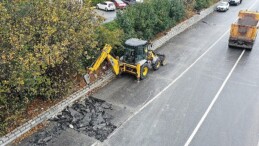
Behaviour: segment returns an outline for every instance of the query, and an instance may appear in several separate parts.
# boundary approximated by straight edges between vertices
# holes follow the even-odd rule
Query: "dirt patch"
[[[82,102],[73,104],[72,106],[65,109],[58,115],[50,120],[56,123],[54,127],[49,130],[43,130],[33,136],[31,141],[30,142],[31,145],[46,145],[54,139],[58,137],[63,131],[69,128],[73,129],[81,133],[83,133],[98,140],[103,141],[107,138],[109,134],[113,132],[115,128],[118,128],[110,122],[114,118],[109,114],[108,114],[112,109],[112,105],[102,100],[91,97],[90,97]]]

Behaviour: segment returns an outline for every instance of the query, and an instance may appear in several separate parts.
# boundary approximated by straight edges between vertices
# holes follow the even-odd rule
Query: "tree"
[[[185,15],[185,7],[182,1],[178,0],[148,0],[150,1],[145,1],[145,3],[137,4],[133,6],[127,8],[124,12],[118,13],[116,21],[120,27],[120,28],[124,30],[125,35],[126,39],[132,37],[136,37],[146,39],[152,39],[156,34],[169,28],[173,26],[175,23],[180,21]]]
[[[40,97],[46,99],[60,97],[67,94],[71,89],[75,76],[84,72],[86,64],[90,64],[89,60],[95,56],[88,56],[95,53],[84,54],[85,51],[90,52],[95,52],[95,48],[98,43],[96,39],[98,37],[95,33],[96,27],[100,25],[99,20],[92,12],[88,3],[73,6],[65,0],[57,0],[50,2],[47,0],[18,0],[14,1],[6,1],[0,2],[0,54],[0,120],[1,126],[0,132],[5,131],[6,123],[10,124],[14,124],[15,120],[13,120],[14,116],[26,103],[36,97]]]

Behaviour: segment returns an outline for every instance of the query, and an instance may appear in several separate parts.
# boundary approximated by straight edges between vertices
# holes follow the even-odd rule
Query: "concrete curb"
[[[0,144],[1,146],[9,144],[11,142],[22,135],[23,134],[32,129],[32,128],[56,115],[68,106],[72,105],[75,101],[80,99],[82,97],[84,98],[85,96],[84,95],[90,92],[94,89],[98,87],[101,87],[107,84],[111,79],[115,77],[115,76],[110,70],[106,76],[96,82],[89,87],[84,87],[84,88],[77,91],[71,95],[67,98],[59,102],[59,103],[40,114],[36,117],[30,120],[6,135],[0,138]]]
[[[68,106],[73,104],[76,100],[78,100],[86,94],[90,92],[95,88],[104,86],[111,80],[116,76],[110,71],[109,72],[109,73],[101,79],[99,80],[94,84],[89,87],[85,87],[82,89],[74,93],[54,106],[50,108],[36,117],[30,120],[6,135],[0,138],[0,146],[3,146],[8,144],[19,137],[23,134],[30,130],[34,127],[43,122],[56,115]],[[213,12],[215,7],[217,3],[209,8],[202,11],[201,11],[199,15],[195,15],[189,19],[179,24],[174,27],[164,36],[154,41],[152,49],[154,50],[160,47],[172,38],[189,28],[189,27],[193,25]]]
[[[216,5],[218,5],[218,2],[210,7],[200,12],[200,14],[197,14],[186,20],[172,28],[166,35],[154,41],[153,40],[153,44],[152,49],[154,50],[160,47],[172,38],[176,36],[198,22],[210,14],[215,10]]]

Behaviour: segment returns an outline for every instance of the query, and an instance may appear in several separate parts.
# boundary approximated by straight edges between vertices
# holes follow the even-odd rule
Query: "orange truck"
[[[257,35],[257,30],[259,27],[259,22],[258,24],[259,18],[259,14],[258,12],[250,11],[244,10],[246,11],[241,10],[243,11],[240,11],[238,16],[239,18],[237,22],[231,25],[230,35],[229,40],[229,47],[238,47],[246,49],[252,49]]]

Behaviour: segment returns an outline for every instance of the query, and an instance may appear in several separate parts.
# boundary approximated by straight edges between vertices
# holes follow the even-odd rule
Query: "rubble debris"
[[[95,138],[98,140],[103,141],[107,138],[109,134],[113,132],[117,127],[110,122],[113,118],[108,112],[113,109],[112,108],[112,104],[110,104],[104,101],[90,96],[89,98],[84,101],[84,103],[76,103],[72,105],[72,106],[65,109],[58,115],[50,119],[50,121],[52,121],[56,123],[56,125],[48,131],[43,131],[39,133],[34,136],[32,141],[29,141],[34,145],[45,145],[49,142],[54,138],[55,138],[62,133],[62,131],[66,130],[66,129],[70,128],[79,132]]]

